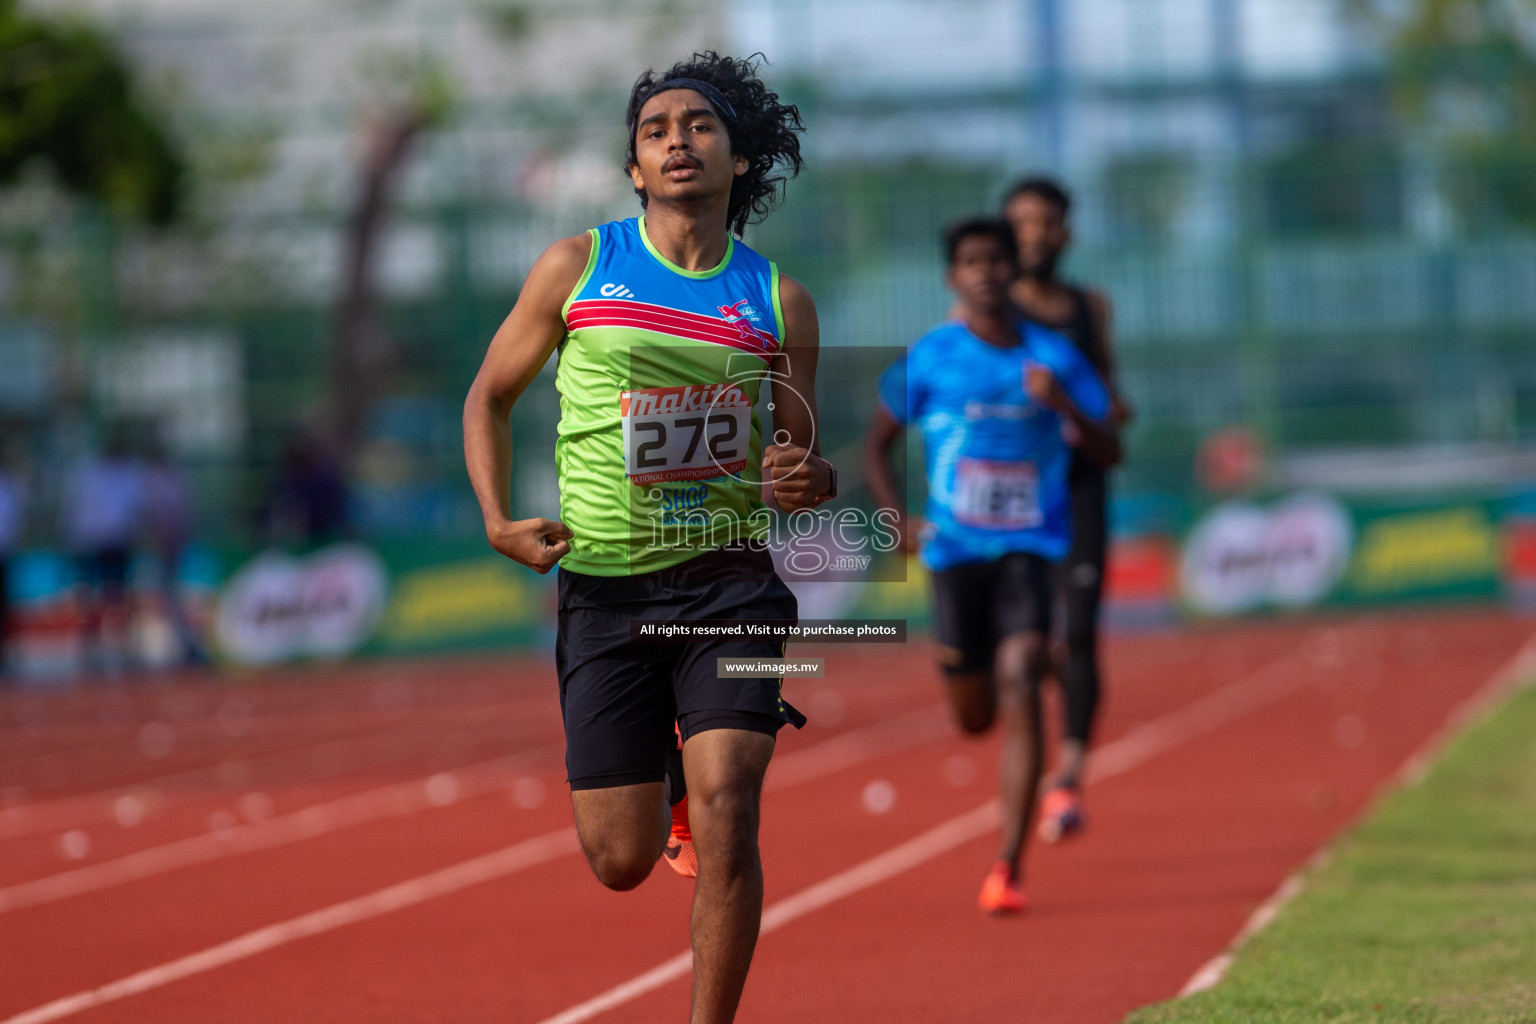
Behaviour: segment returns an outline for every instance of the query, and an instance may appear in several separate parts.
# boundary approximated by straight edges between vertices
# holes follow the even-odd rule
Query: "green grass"
[[[1125,1024],[1365,1024],[1536,1024],[1536,688],[1526,688],[1494,715],[1455,741],[1420,785],[1392,795],[1370,818],[1339,843],[1331,862],[1309,874],[1303,893],[1241,951],[1226,977],[1211,992],[1138,1010]]]

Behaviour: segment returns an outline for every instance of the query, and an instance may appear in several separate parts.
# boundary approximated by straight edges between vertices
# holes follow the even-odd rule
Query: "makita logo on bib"
[[[624,299],[633,298],[635,293],[620,283],[605,283],[599,287],[598,291],[603,297]]]
[[[626,417],[695,412],[703,412],[713,408],[748,407],[752,404],[743,390],[736,384],[717,383],[650,389],[625,392],[620,394],[621,416]]]

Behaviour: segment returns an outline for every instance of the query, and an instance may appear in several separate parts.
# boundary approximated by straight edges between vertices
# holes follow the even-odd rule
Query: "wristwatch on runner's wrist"
[[[818,504],[836,498],[838,493],[837,469],[829,461],[819,456],[816,456],[821,460],[828,469],[829,477],[829,486],[827,492],[817,498]]]

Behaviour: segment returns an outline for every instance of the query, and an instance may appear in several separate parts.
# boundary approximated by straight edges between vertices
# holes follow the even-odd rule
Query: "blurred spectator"
[[[267,509],[267,534],[274,543],[297,543],[310,546],[337,539],[346,533],[348,522],[348,501],[345,482],[340,465],[321,441],[310,434],[300,432],[290,437],[286,444],[271,500]]]
[[[113,434],[103,455],[86,457],[72,469],[65,482],[61,512],[63,537],[76,562],[86,667],[113,669],[123,666],[127,655],[127,633],[130,620],[127,583],[132,548],[140,527],[143,505],[142,469],[129,455],[125,434],[119,430]]]
[[[163,444],[157,440],[150,444],[142,478],[145,530],[156,572],[156,583],[163,611],[176,633],[179,664],[202,664],[207,661],[200,635],[184,602],[179,574],[183,557],[192,535],[193,507],[191,488],[185,471],[171,460]]]
[[[13,468],[7,451],[0,446],[0,680],[8,675],[8,656],[11,620],[10,581],[9,567],[11,558],[19,544],[25,517],[25,492],[20,473]]]

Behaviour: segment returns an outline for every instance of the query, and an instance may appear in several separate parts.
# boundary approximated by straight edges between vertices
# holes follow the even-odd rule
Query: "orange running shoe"
[[[1048,790],[1041,801],[1038,834],[1042,841],[1052,844],[1079,834],[1086,824],[1080,792],[1075,787],[1057,786]]]
[[[992,868],[985,880],[978,898],[978,906],[985,913],[992,915],[1015,914],[1022,913],[1027,905],[1027,899],[1019,884],[1014,868],[1005,861],[998,861]]]
[[[663,851],[663,856],[674,871],[685,877],[696,878],[698,874],[698,862],[688,823],[688,799],[686,794],[682,800],[672,806],[672,822],[670,834]]]

